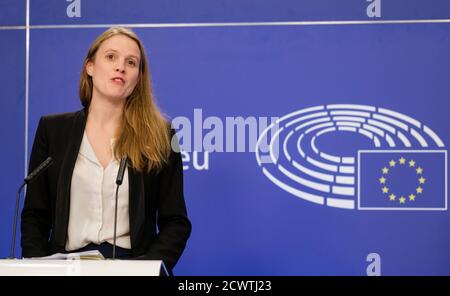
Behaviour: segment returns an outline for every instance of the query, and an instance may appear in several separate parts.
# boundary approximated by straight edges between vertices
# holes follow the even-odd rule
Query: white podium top
[[[81,260],[77,259],[71,260],[47,260],[25,259],[5,259],[0,261],[0,276],[154,276],[167,275],[163,262],[159,260]]]

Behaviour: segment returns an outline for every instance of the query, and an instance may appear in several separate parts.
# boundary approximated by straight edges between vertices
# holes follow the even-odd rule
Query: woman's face
[[[92,77],[93,83],[93,94],[92,98],[101,98],[115,101],[116,102],[123,102],[133,91],[139,79],[140,50],[136,42],[130,38],[124,35],[116,35],[102,42],[96,53],[94,60],[87,63],[86,68],[88,75]]]

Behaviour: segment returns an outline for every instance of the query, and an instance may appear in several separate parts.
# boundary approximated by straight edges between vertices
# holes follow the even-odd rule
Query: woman
[[[76,252],[98,248],[106,257],[111,257],[114,232],[114,219],[116,180],[120,160],[127,156],[128,163],[123,182],[119,190],[117,224],[117,257],[163,260],[169,270],[173,268],[181,255],[191,231],[191,225],[188,219],[183,194],[183,181],[181,156],[177,149],[171,149],[171,138],[175,135],[155,104],[150,87],[150,75],[144,50],[140,40],[131,30],[115,26],[101,34],[93,43],[84,62],[80,82],[80,98],[84,109],[77,112],[41,117],[36,133],[30,160],[30,172],[49,156],[54,159],[53,165],[28,188],[21,220],[22,252],[24,257],[46,256],[58,252]]]

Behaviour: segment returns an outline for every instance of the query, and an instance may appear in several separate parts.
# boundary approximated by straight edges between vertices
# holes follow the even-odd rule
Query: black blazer
[[[36,180],[28,186],[24,206],[21,217],[21,244],[23,257],[45,256],[65,250],[69,217],[70,193],[72,175],[86,125],[87,111],[83,110],[77,112],[53,115],[41,117],[36,133],[29,164],[30,172],[49,156],[54,159],[53,165]],[[173,268],[181,255],[191,231],[191,224],[187,216],[183,192],[183,176],[181,154],[172,150],[168,163],[160,172],[139,172],[128,166],[129,186],[129,207],[131,247],[133,256],[142,259],[163,260],[169,271]]]

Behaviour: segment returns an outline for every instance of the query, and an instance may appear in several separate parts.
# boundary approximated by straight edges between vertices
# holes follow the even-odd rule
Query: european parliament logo
[[[373,106],[349,104],[333,104],[308,108],[285,115],[269,126],[261,134],[256,145],[256,159],[264,175],[274,184],[285,191],[299,198],[316,204],[345,209],[372,210],[447,210],[447,152],[443,141],[431,128],[419,121],[400,112]],[[269,151],[262,150],[263,142],[268,143]]]

